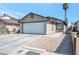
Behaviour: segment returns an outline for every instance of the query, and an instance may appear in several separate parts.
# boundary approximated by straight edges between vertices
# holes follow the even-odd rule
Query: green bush
[[[0,25],[0,29],[3,29],[4,25]]]
[[[0,23],[0,33],[7,33],[8,30],[7,29],[4,24],[2,26]]]

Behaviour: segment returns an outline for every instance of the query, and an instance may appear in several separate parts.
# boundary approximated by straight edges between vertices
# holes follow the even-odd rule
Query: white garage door
[[[23,33],[30,34],[45,34],[45,30],[46,30],[45,26],[45,22],[41,22],[37,23],[24,23],[23,26]]]

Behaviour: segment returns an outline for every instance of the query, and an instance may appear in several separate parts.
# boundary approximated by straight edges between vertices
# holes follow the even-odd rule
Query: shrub
[[[0,25],[0,33],[3,33],[1,34],[6,33],[7,33],[8,29],[7,31],[7,26],[6,28],[4,24],[2,25]]]
[[[16,32],[16,28],[15,29],[14,27],[13,32]]]

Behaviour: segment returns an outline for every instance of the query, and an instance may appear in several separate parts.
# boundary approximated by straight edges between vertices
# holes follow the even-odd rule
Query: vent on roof
[[[4,15],[0,18],[3,19],[11,19],[9,18],[11,17],[6,14],[2,14]]]
[[[9,16],[7,14],[3,14],[3,16]]]
[[[31,15],[31,18],[34,18],[33,12]]]

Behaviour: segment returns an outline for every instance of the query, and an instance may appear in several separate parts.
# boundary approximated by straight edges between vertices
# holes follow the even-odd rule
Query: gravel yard
[[[48,52],[54,52],[60,44],[63,39],[65,35],[64,33],[63,35],[59,33],[59,35],[56,33],[52,35],[53,36],[47,35],[45,36],[38,39],[39,40],[31,41],[33,42],[26,44],[29,46],[42,49],[46,50]]]

